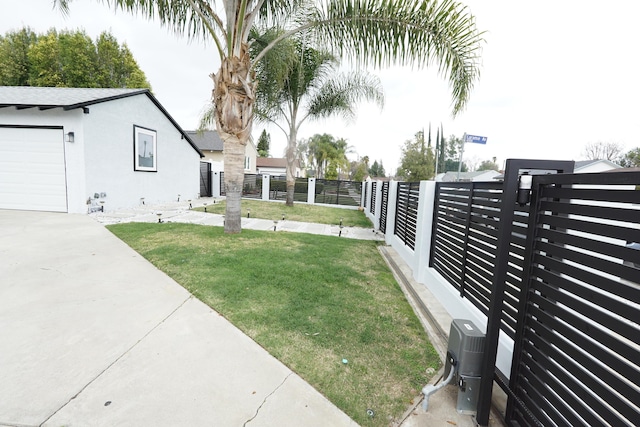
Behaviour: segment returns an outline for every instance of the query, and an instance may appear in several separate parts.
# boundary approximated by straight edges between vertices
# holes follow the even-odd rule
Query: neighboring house
[[[577,161],[575,162],[574,173],[592,173],[608,171],[623,168],[615,163],[608,160],[603,159],[601,160],[591,160]]]
[[[503,175],[500,172],[492,170],[484,170],[486,171],[466,172],[462,172],[458,175],[457,170],[456,172],[450,171],[445,173],[439,174],[435,177],[435,181],[440,182],[452,182],[459,181],[463,182],[478,181],[491,181]]]
[[[199,164],[202,153],[148,89],[49,88],[45,87],[0,87],[0,209],[10,209],[86,213],[89,209],[103,206],[105,210],[137,206],[142,203],[158,203],[199,197]]]
[[[202,151],[205,156],[203,160],[212,163],[212,170],[223,171],[224,164],[223,147],[223,143],[216,130],[206,130],[204,131],[186,131],[198,148]],[[245,149],[245,162],[244,169],[245,173],[252,174],[256,174],[256,166],[257,150],[251,138]]]
[[[287,163],[285,158],[280,158],[258,157],[256,160],[258,174],[266,174],[274,176],[280,176],[278,175],[286,176],[286,165]],[[294,177],[302,177],[302,173],[298,163],[297,159],[294,164],[295,166]]]

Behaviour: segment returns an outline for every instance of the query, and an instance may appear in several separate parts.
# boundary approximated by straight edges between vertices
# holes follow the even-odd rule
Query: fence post
[[[266,174],[262,174],[262,192],[261,196],[262,200],[268,201],[269,199],[270,185],[270,175]]]
[[[421,281],[424,275],[423,272],[428,267],[431,249],[431,235],[433,227],[433,199],[435,192],[435,182],[431,181],[421,181],[420,183],[418,211],[416,225],[417,223],[415,251],[416,260],[416,268],[413,273],[415,279]]]
[[[212,176],[211,182],[212,190],[211,188],[212,197],[217,198],[221,196],[220,187],[221,186],[220,173],[219,171],[213,171],[211,172]]]
[[[308,180],[307,204],[314,204],[315,202],[315,194],[316,182],[316,178],[312,177],[311,177]]]
[[[375,211],[374,218],[374,222],[373,220],[375,230],[379,230],[380,226],[380,222],[382,206],[382,199],[383,181],[379,181],[376,190],[376,205],[374,209]]]
[[[504,294],[506,283],[507,264],[509,253],[517,192],[518,175],[521,165],[517,160],[507,159],[504,177],[502,200],[497,244],[496,261],[492,285],[491,298],[489,305],[485,345],[482,362],[481,380],[479,390],[479,397],[477,405],[477,423],[482,426],[488,426],[496,361],[503,301],[502,295]]]

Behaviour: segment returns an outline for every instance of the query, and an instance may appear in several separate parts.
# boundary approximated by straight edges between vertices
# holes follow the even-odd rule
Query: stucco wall
[[[105,210],[109,211],[117,208],[138,206],[142,197],[147,204],[176,201],[179,195],[183,199],[196,199],[199,194],[199,155],[182,136],[175,127],[147,96],[139,95],[90,106],[90,114],[84,116],[86,183],[87,197],[96,193],[106,193]],[[157,147],[156,152],[157,172],[134,171],[134,125],[157,131]]]

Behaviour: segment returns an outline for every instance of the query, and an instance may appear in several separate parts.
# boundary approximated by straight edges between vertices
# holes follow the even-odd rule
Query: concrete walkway
[[[159,219],[165,222],[180,222],[204,225],[219,226],[224,226],[224,216],[189,209],[189,203],[185,201],[158,205],[141,205],[135,208],[103,212],[94,212],[89,215],[104,225],[131,222],[158,222]],[[269,231],[274,231],[274,225],[277,231],[294,232],[301,232],[315,234],[330,235],[363,240],[384,240],[384,236],[371,228],[347,227],[341,227],[337,224],[332,225],[281,220],[276,223],[272,220],[242,217],[242,228]],[[192,202],[193,208],[213,204],[213,198],[202,198]]]
[[[354,426],[354,422],[308,384],[218,314],[194,298],[183,288],[154,267],[89,216],[0,210],[0,426]]]

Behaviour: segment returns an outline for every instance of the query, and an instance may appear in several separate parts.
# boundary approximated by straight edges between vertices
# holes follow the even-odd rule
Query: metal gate
[[[627,426],[638,425],[640,413],[640,173],[635,172],[538,176],[534,180],[525,258],[525,278],[520,303],[506,417],[510,425],[598,425]]]
[[[450,183],[437,186],[431,259],[431,265],[487,316],[487,343],[484,355],[477,420],[480,425],[487,425],[491,400],[491,388],[495,379],[508,395],[506,422],[513,426],[544,425],[637,425],[640,417],[640,172],[581,174],[546,174],[550,171],[572,170],[572,164],[531,160],[508,160],[503,185],[480,183]],[[498,370],[495,365],[498,337],[501,332],[514,339],[514,350],[509,375]],[[530,202],[516,203],[521,173],[535,168],[545,173],[534,177]]]
[[[386,233],[387,213],[388,198],[389,188],[389,182],[385,180],[382,184],[381,197],[381,204],[380,219],[379,230],[384,234]]]
[[[211,167],[211,163],[205,162],[200,162],[200,197],[212,197],[212,186]]]

